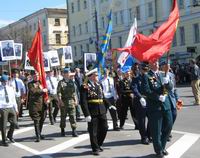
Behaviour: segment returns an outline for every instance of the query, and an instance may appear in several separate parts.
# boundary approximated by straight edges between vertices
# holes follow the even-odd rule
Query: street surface
[[[80,157],[81,158],[89,158],[96,157],[91,154],[91,150],[90,145],[89,136],[87,132],[87,125],[85,121],[78,122],[78,129],[79,137],[75,138],[71,137],[71,130],[70,125],[68,120],[67,122],[66,133],[66,137],[61,137],[59,123],[52,125],[49,124],[49,118],[46,118],[45,123],[42,134],[46,135],[45,136],[45,140],[40,140],[42,141],[38,143],[34,143],[35,135],[33,124],[33,121],[26,115],[28,111],[25,111],[24,117],[20,118],[19,124],[21,129],[15,130],[14,137],[17,143],[11,144],[7,147],[0,146],[0,158],[46,158],[61,158],[65,157],[74,158]],[[200,158],[200,106],[196,106],[192,105],[194,101],[191,91],[191,87],[179,87],[178,92],[180,96],[184,102],[184,108],[180,111],[178,111],[178,116],[174,126],[172,134],[173,136],[172,141],[167,144],[167,150],[170,154],[166,158]],[[134,125],[132,121],[129,113],[124,130],[118,131],[112,131],[112,124],[110,118],[109,120],[110,129],[109,130],[103,147],[105,152],[100,153],[100,158],[155,158],[152,144],[148,145],[142,145],[140,142],[140,137],[138,131],[134,129]],[[110,117],[108,113],[108,119]]]

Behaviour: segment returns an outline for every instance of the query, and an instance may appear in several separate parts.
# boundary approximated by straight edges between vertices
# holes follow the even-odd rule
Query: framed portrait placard
[[[0,65],[7,65],[9,63],[6,61],[2,61],[1,52],[1,40],[0,42]]]
[[[43,52],[44,66],[44,70],[46,71],[50,71],[50,64],[48,54],[48,52]]]
[[[65,46],[67,47],[63,47],[63,51],[64,59],[65,63],[73,63],[72,49],[72,47],[70,46]]]
[[[14,43],[14,48],[15,52],[14,50],[15,54],[15,59],[17,59],[21,60],[22,59],[22,55],[23,49],[22,51],[23,47],[21,46],[24,46],[20,43]]]
[[[34,70],[34,67],[31,66],[30,61],[27,55],[28,53],[27,51],[26,53],[25,60],[24,69],[27,70]]]
[[[60,60],[59,62],[58,52],[55,50],[51,50],[53,51],[48,51],[48,55],[50,63],[51,68],[52,67],[56,66],[60,66]]]
[[[16,59],[15,58],[15,53],[14,44],[14,40],[4,40],[6,41],[1,41],[1,56],[3,61],[12,60]]]
[[[96,65],[96,60],[97,56],[96,58],[96,53],[84,53],[84,70],[85,72],[89,71],[88,68],[88,66],[95,67]]]

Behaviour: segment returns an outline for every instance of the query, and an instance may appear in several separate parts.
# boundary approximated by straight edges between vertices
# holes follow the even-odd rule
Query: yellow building
[[[44,8],[17,21],[8,25],[2,28],[0,28],[0,40],[6,40],[11,39],[15,41],[17,43],[23,43],[23,47],[24,51],[26,51],[30,48],[32,40],[37,30],[38,26],[38,21],[39,19],[42,27],[43,47],[43,51],[46,51],[60,48],[68,43],[68,36],[67,15],[67,10],[65,9],[49,8]]]
[[[121,47],[125,44],[128,34],[130,28],[133,23],[134,17],[138,18],[137,19],[138,27],[138,31],[146,35],[150,34],[168,18],[172,5],[172,0],[68,0],[69,36],[69,45],[71,45],[73,49],[73,53],[75,61],[82,61],[83,57],[83,53],[92,52],[96,52],[96,42],[98,38],[98,33],[100,38],[105,33],[108,21],[107,16],[112,7],[112,14],[113,30],[111,38],[111,48]],[[199,31],[200,19],[200,2],[198,5],[198,0],[177,0],[179,5],[180,13],[180,20],[170,53],[171,59],[176,61],[176,59],[180,62],[188,62],[189,59],[200,55],[200,35]],[[97,19],[95,22],[95,9],[97,12]],[[98,22],[98,26],[96,28],[96,21]],[[99,45],[101,42],[99,40]]]

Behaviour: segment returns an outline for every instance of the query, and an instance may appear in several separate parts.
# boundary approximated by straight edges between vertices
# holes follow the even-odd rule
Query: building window
[[[84,9],[87,9],[87,1],[85,0],[84,3]]]
[[[141,19],[140,10],[140,6],[137,6],[136,9],[136,14],[137,20],[140,20]]]
[[[71,3],[71,12],[74,13],[74,3]]]
[[[117,11],[116,13],[115,11],[114,16],[114,24],[117,25],[118,23]]]
[[[31,33],[32,29],[32,25],[29,25],[29,30]]]
[[[120,37],[122,36],[118,37],[119,46],[121,49],[122,45],[122,37]]]
[[[133,19],[133,11],[131,7],[128,11],[129,11],[129,20],[132,21]]]
[[[194,6],[198,5],[198,0],[193,0],[192,2]]]
[[[180,27],[179,29],[180,37],[180,45],[182,45],[180,46],[185,45],[185,32],[184,27]]]
[[[152,17],[153,15],[153,6],[152,2],[149,2],[148,5],[148,17]]]
[[[90,51],[89,48],[89,44],[86,44],[86,51],[89,52]]]
[[[60,34],[56,34],[56,44],[61,44],[61,35]]]
[[[47,39],[45,33],[43,36],[43,44],[46,45],[47,45]]]
[[[77,55],[77,50],[76,46],[74,46],[74,51],[76,57]]]
[[[93,0],[93,4],[95,7],[96,3],[96,0]]]
[[[105,28],[105,24],[104,17],[102,17],[101,19],[101,23],[103,30]]]
[[[120,11],[120,16],[121,24],[124,24],[124,20],[123,11]]]
[[[179,8],[182,9],[184,9],[184,0],[179,0],[178,3],[179,1],[178,5],[179,3]]]
[[[76,30],[74,25],[73,28],[73,35],[76,36]]]
[[[46,25],[46,21],[47,20],[43,19],[43,27],[47,26]]]
[[[79,8],[77,8],[79,12],[80,10],[80,0],[77,1],[77,7]]]
[[[83,47],[84,46],[80,45],[81,56],[83,56]]]
[[[85,22],[85,31],[87,34],[89,29],[88,28],[88,22]]]
[[[194,35],[194,41],[195,43],[199,43],[200,41],[199,35],[200,37],[199,30],[199,24],[197,23],[193,25]]]
[[[79,24],[79,30],[80,36],[82,33],[82,31],[81,24]]]
[[[177,42],[176,33],[174,35],[172,46],[173,47],[177,46]]]
[[[60,19],[55,19],[55,26],[60,26]]]
[[[36,23],[34,23],[34,32],[36,29]]]

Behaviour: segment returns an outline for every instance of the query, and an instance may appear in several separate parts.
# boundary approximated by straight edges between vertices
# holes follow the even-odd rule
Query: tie
[[[52,89],[56,89],[55,88],[51,79],[51,77],[49,77],[49,79]]]
[[[18,84],[17,83],[16,78],[15,80],[15,84],[16,92],[19,92]]]
[[[5,85],[4,88],[6,103],[8,103],[9,102],[8,93]]]
[[[109,79],[107,79],[108,81],[108,92],[111,92],[111,88]]]

